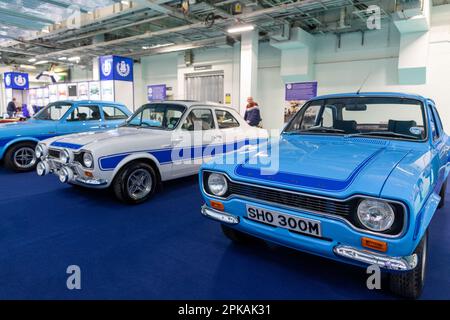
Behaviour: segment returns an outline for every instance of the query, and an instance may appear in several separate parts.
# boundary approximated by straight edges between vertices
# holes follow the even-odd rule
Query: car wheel
[[[445,201],[447,185],[448,180],[445,180],[441,189],[440,194],[441,199],[439,204],[438,206],[439,210],[440,208],[444,207],[445,203]]]
[[[32,142],[22,142],[16,144],[9,148],[5,155],[5,166],[8,168],[17,172],[26,172],[31,171],[35,169],[38,161],[35,154],[35,150],[36,144]]]
[[[126,203],[137,204],[144,202],[150,198],[155,191],[158,181],[154,169],[149,165],[143,162],[134,162],[122,169],[113,183],[113,189],[115,194],[118,199]]]
[[[392,273],[389,278],[390,290],[394,293],[400,296],[411,299],[415,299],[419,298],[422,292],[424,284],[426,273],[427,260],[428,242],[428,232],[426,232],[419,244],[414,252],[417,256],[418,262],[416,268],[410,271],[406,272]]]
[[[252,238],[251,236],[247,234],[234,229],[223,224],[221,224],[221,228],[223,233],[226,237],[234,242],[240,243],[244,243],[248,242],[253,239]]]

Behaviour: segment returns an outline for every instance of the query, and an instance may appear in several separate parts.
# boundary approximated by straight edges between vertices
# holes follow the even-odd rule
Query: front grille
[[[236,195],[270,202],[308,211],[343,216],[350,216],[355,211],[357,203],[357,199],[343,202],[328,199],[318,198],[300,194],[293,193],[282,190],[277,190],[242,184],[229,181],[229,195]]]
[[[60,157],[60,151],[55,149],[49,149],[48,154],[50,158],[52,158],[59,159]]]

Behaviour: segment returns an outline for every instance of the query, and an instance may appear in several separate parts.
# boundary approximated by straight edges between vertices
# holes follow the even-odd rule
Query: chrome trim
[[[201,214],[205,216],[214,220],[224,223],[232,225],[239,224],[240,220],[238,216],[235,216],[228,213],[210,208],[205,205],[204,204],[201,208]]]
[[[382,254],[375,253],[364,250],[360,250],[349,246],[342,245],[338,245],[333,248],[333,252],[337,255],[343,257],[372,265],[375,264],[385,269],[399,271],[409,271],[413,269],[417,266],[418,262],[417,253],[410,256],[400,257],[392,257]]]
[[[221,171],[203,170],[202,169],[201,186],[202,191],[209,197],[224,201],[227,201],[233,199],[241,199],[248,200],[253,202],[276,206],[289,210],[294,210],[295,212],[308,213],[322,217],[329,218],[343,222],[356,231],[381,237],[390,238],[400,238],[406,233],[409,211],[405,204],[399,201],[358,194],[356,194],[344,199],[340,199],[293,191],[291,190],[277,188],[256,184],[252,184],[232,179],[230,177],[227,173]],[[346,219],[337,215],[332,215],[325,213],[311,210],[303,209],[263,200],[247,197],[245,196],[231,195],[225,198],[212,195],[206,191],[203,181],[203,172],[220,173],[224,175],[232,182],[254,187],[258,187],[271,190],[285,192],[297,195],[308,196],[314,198],[340,202],[344,202],[352,200],[354,198],[364,198],[369,199],[384,200],[391,203],[396,203],[402,206],[404,210],[404,218],[402,231],[395,235],[383,234],[381,233],[359,228],[352,224]]]

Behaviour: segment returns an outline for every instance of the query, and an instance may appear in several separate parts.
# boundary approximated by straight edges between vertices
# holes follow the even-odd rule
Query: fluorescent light
[[[121,3],[125,5],[129,6],[130,2],[129,4],[129,1],[122,0]]]
[[[27,61],[32,63],[37,61],[37,59],[35,58],[31,58]]]
[[[37,65],[38,65],[50,63],[49,62],[48,60],[41,60],[43,61],[39,61],[34,64]]]
[[[228,33],[240,33],[254,30],[254,26],[252,25],[240,25],[232,27],[227,30]]]
[[[71,61],[79,61],[80,59],[80,57],[78,56],[73,56],[75,57],[71,57],[66,60],[73,62]]]
[[[150,46],[143,46],[142,49],[146,50],[150,49],[154,49],[164,47],[170,46],[175,44],[173,43],[165,43],[163,44],[158,44]]]
[[[63,61],[67,60],[67,57],[62,57],[58,58],[58,60]]]
[[[25,69],[36,69],[36,67],[31,65],[25,65],[21,64],[20,67],[20,68]]]

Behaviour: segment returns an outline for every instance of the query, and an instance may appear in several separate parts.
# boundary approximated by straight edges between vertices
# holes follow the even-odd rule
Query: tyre
[[[118,199],[123,202],[133,204],[138,204],[147,201],[154,193],[158,183],[156,174],[153,168],[149,164],[142,162],[135,162],[128,165],[120,171],[114,180],[112,186],[115,194]]]
[[[30,171],[35,170],[38,160],[36,157],[35,152],[36,143],[32,142],[21,142],[13,145],[9,148],[5,154],[4,161],[6,167],[16,172],[26,172]]]
[[[234,229],[223,224],[221,224],[221,228],[223,233],[226,237],[234,242],[241,243],[246,243],[253,239],[252,238],[252,237],[247,234]]]
[[[419,298],[422,292],[424,284],[426,273],[427,258],[428,248],[428,232],[426,232],[416,249],[413,253],[417,254],[418,262],[416,268],[410,271],[406,272],[392,273],[389,278],[390,290],[395,294],[407,298],[411,299],[415,299]]]
[[[440,194],[441,199],[439,204],[438,207],[439,209],[444,207],[445,203],[445,201],[447,185],[448,180],[445,180],[441,189]]]

